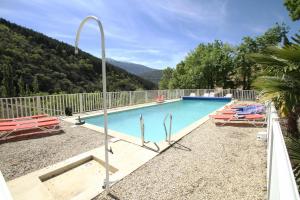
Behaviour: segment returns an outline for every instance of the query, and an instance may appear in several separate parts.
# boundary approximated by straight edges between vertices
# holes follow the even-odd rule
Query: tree
[[[288,29],[285,24],[276,24],[275,26],[269,29],[263,34],[254,38],[250,37],[244,37],[242,43],[236,47],[234,47],[221,41],[217,40],[211,43],[203,44],[205,43],[200,44],[192,51],[188,54],[184,60],[177,64],[175,69],[173,70],[172,75],[162,79],[161,84],[161,88],[210,88],[212,89],[216,87],[228,88],[241,87],[244,89],[251,89],[252,82],[260,72],[259,66],[254,62],[250,60],[247,56],[250,53],[255,53],[262,52],[270,45],[278,45],[284,37],[288,31]]]
[[[185,60],[176,65],[176,69],[173,71],[171,79],[168,83],[168,88],[202,88],[227,87],[232,86],[233,64],[233,48],[229,45],[217,40],[212,43],[204,44],[199,44],[197,48],[190,52],[185,59]]]
[[[289,27],[285,24],[284,23],[280,24],[276,23],[274,27],[270,28],[263,34],[255,38],[255,40],[257,44],[257,51],[259,52],[263,52],[264,50],[265,49],[270,46],[275,46],[279,44],[285,39],[287,38],[286,36],[289,31]]]
[[[39,85],[37,75],[35,75],[32,83],[33,93],[35,93],[35,94],[39,92]]]
[[[18,87],[19,95],[22,96],[26,96],[26,93],[23,79],[21,76],[18,81]]]
[[[6,88],[3,84],[1,87],[0,85],[0,97],[7,97],[7,95],[8,97]]]
[[[10,97],[15,96],[16,91],[15,90],[13,75],[13,71],[11,66],[4,64],[3,64],[1,68],[2,68],[3,72],[2,70],[3,75],[3,79],[1,84],[3,85],[2,94],[7,96],[3,96],[5,97]]]
[[[163,70],[163,74],[161,79],[159,83],[159,88],[162,89],[169,89],[171,87],[170,82],[172,78],[173,74],[173,70],[174,71],[172,68],[168,67],[167,68]]]
[[[282,117],[286,116],[288,120],[287,123],[288,132],[294,137],[299,137],[298,132],[297,124],[297,120],[299,116],[300,86],[300,80],[299,82],[300,75],[298,78],[291,76],[286,75],[281,77],[275,76],[266,76],[258,77],[253,84],[254,87],[260,90],[262,95],[260,99],[262,101],[268,100],[272,100],[277,108]]]
[[[250,53],[253,53],[257,51],[257,45],[254,39],[253,39],[249,37],[245,37],[242,44],[237,47],[235,61],[234,60],[235,65],[235,69],[237,77],[236,80],[238,85],[242,84],[241,85],[244,90],[250,89],[252,80],[253,73],[255,70],[255,63],[248,59],[247,59],[246,55]]]
[[[31,92],[27,83],[25,86],[26,97],[27,96],[31,95]]]
[[[284,3],[284,4],[289,12],[289,14],[292,20],[295,21],[300,19],[300,0],[285,0]]]
[[[242,43],[237,47],[236,51],[235,62],[234,60],[236,74],[236,78],[237,84],[242,86],[242,88],[247,90],[251,88],[252,81],[256,78],[259,73],[259,68],[256,63],[249,59],[248,59],[247,55],[253,53],[260,53],[264,52],[267,47],[274,45],[278,45],[286,35],[289,29],[285,24],[276,24],[275,26],[269,29],[262,35],[255,38],[248,37],[244,37]]]

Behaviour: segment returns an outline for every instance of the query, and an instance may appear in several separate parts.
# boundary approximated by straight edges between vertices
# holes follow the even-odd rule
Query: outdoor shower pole
[[[105,44],[104,31],[102,25],[100,21],[97,17],[93,16],[86,16],[88,17],[84,18],[79,27],[77,31],[75,43],[75,54],[79,53],[78,52],[78,44],[80,36],[80,33],[82,29],[84,24],[89,20],[95,20],[97,23],[99,27],[101,33],[101,37],[102,61],[102,68],[103,96],[103,101],[104,107],[103,105],[104,117],[104,124],[105,142],[105,164],[106,174],[106,178],[104,183],[106,192],[108,195],[109,191],[109,167],[108,148],[108,130],[107,126],[108,122],[107,117],[107,105],[106,92],[107,94],[106,87],[106,71],[105,52]]]

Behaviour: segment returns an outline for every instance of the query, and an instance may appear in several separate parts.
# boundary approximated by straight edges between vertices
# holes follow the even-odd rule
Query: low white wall
[[[287,150],[284,139],[278,119],[278,116],[275,108],[272,104],[269,109],[268,118],[268,126],[267,130],[268,134],[268,146],[267,150],[268,156],[268,161],[267,165],[268,172],[267,176],[268,180],[268,200],[299,200],[299,194],[295,180]]]

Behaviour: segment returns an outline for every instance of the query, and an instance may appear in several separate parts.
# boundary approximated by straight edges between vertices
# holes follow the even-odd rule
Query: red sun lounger
[[[263,106],[263,104],[257,103],[252,103],[246,104],[247,103],[243,104],[235,104],[227,106],[224,107],[226,108],[224,109],[235,110],[241,107],[254,106]]]
[[[228,115],[232,115],[236,114],[237,111],[236,110],[228,109],[223,109],[225,110],[217,111],[217,113],[221,115],[224,114]]]
[[[59,126],[59,121],[56,117],[56,119],[49,121],[33,122],[31,123],[21,124],[10,126],[1,126],[0,129],[0,138],[4,138],[16,132],[21,131],[28,131],[33,130],[31,131],[39,130],[43,132],[46,132],[57,131],[61,130]]]
[[[25,124],[29,124],[41,122],[50,121],[57,120],[57,117],[44,117],[42,118],[32,119],[17,121],[12,121],[0,122],[0,127],[5,126],[15,126]]]
[[[218,114],[216,115],[210,115],[210,117],[214,120],[219,120],[219,122],[218,124],[222,126],[223,125],[234,122],[234,123],[238,122],[242,122],[256,126],[260,125],[263,126],[265,125],[265,116],[261,114],[253,114],[238,116],[239,115],[222,114]],[[214,123],[217,124],[217,122]]]
[[[0,118],[0,122],[15,121],[25,120],[36,119],[45,117],[49,117],[48,116],[47,114],[39,114],[41,115],[36,115],[24,117],[13,118],[1,119]]]
[[[164,101],[164,97],[165,96],[161,95],[157,97],[156,100],[157,103],[163,103]]]

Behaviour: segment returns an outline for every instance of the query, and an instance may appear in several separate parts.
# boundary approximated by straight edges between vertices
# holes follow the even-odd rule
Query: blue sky
[[[88,15],[94,15],[99,17],[104,27],[106,38],[106,56],[114,59],[144,64],[150,67],[161,69],[167,66],[173,67],[179,62],[193,49],[200,43],[212,42],[217,39],[233,44],[238,44],[244,36],[255,36],[261,34],[277,22],[284,22],[291,27],[291,35],[299,30],[299,22],[291,22],[282,0],[0,0],[0,16],[13,22],[35,30],[62,41],[74,45],[76,31],[81,20]],[[100,38],[96,23],[91,22],[83,30],[81,35],[80,48],[98,57],[100,53]]]

